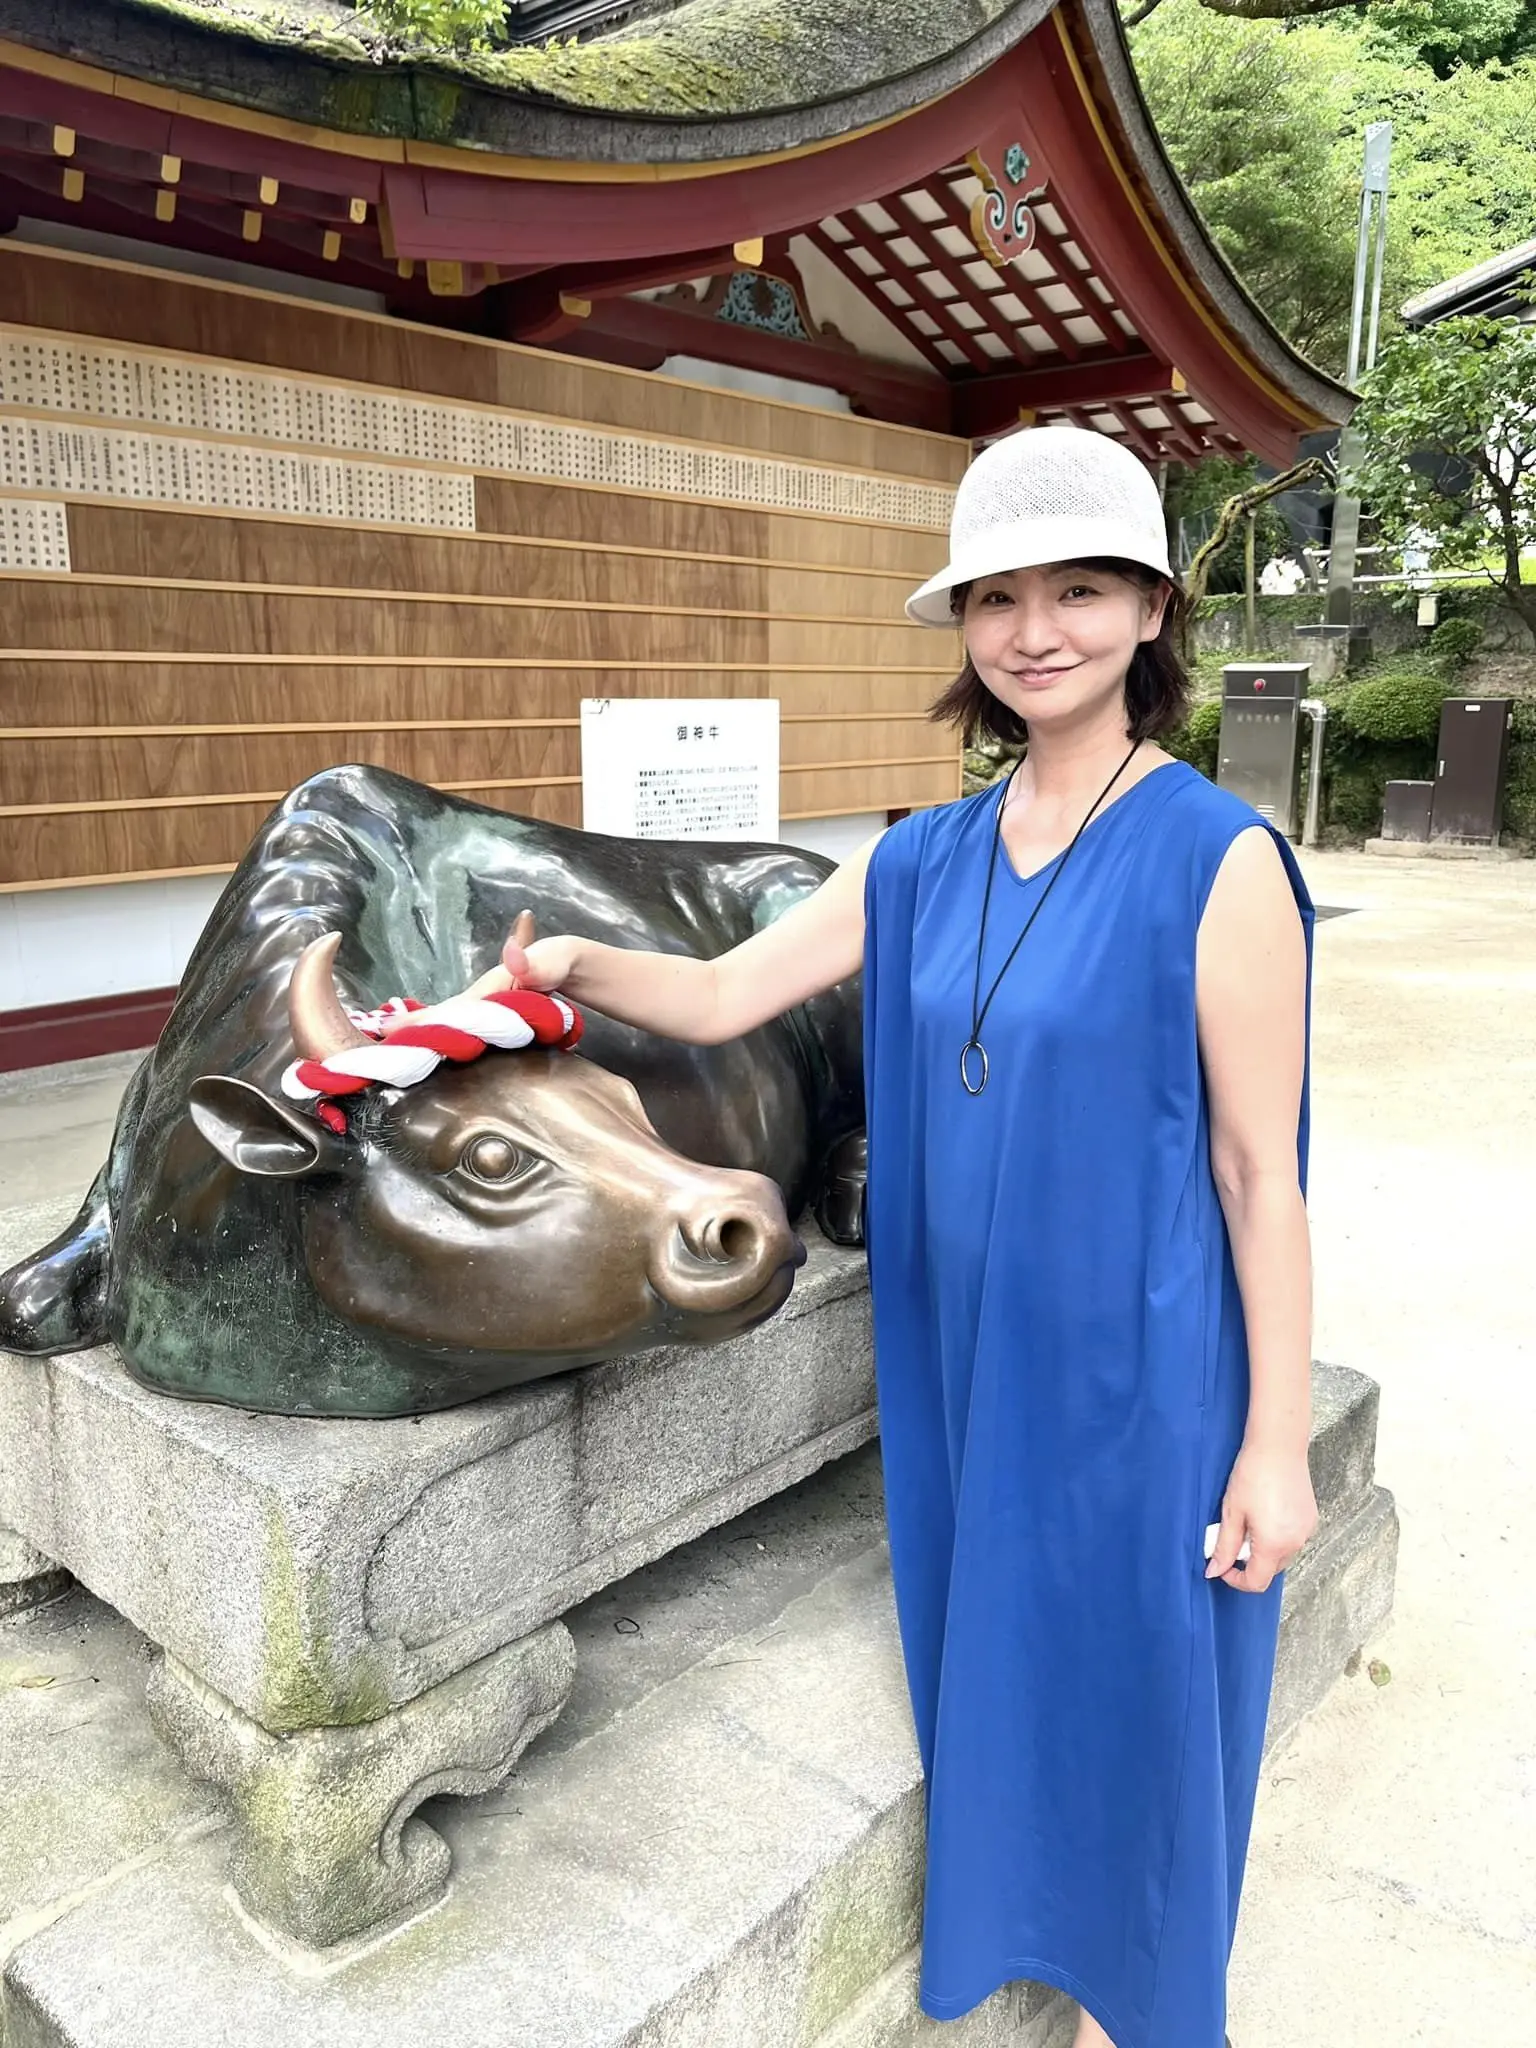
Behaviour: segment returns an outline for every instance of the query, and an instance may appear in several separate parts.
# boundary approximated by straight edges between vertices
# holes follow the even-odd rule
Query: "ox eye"
[[[487,1185],[503,1185],[517,1178],[527,1163],[524,1156],[510,1139],[495,1133],[483,1133],[467,1143],[460,1157],[459,1166],[473,1178]]]

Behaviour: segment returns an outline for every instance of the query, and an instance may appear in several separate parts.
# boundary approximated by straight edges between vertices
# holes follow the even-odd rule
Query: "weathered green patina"
[[[390,1708],[387,1690],[375,1673],[364,1670],[339,1671],[333,1668],[328,1617],[324,1612],[324,1580],[311,1578],[303,1586],[286,1528],[275,1506],[268,1514],[265,1568],[261,1592],[265,1660],[262,1723],[269,1731],[286,1732],[312,1727],[361,1725],[379,1718]]]

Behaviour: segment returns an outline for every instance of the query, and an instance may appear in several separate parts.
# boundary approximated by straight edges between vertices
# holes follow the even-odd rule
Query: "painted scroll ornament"
[[[1033,204],[1045,195],[1046,183],[1024,188],[1032,160],[1020,144],[1013,141],[1003,153],[1001,174],[987,162],[984,146],[970,153],[966,160],[983,187],[970,207],[970,232],[980,254],[999,270],[1035,246],[1036,220]]]

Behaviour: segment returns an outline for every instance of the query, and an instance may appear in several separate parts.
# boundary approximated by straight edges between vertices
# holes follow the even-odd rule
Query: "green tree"
[[[1201,6],[1211,13],[1231,19],[1254,21],[1284,21],[1308,18],[1359,7],[1363,0],[1200,0]],[[1163,0],[1122,0],[1122,14],[1128,26],[1135,26],[1149,17],[1163,5]],[[1499,5],[1501,0],[1490,0],[1490,4]],[[1477,4],[1477,0],[1469,0],[1469,4]]]
[[[1365,18],[1372,40],[1401,56],[1427,64],[1442,78],[1449,78],[1456,67],[1507,63],[1536,49],[1536,4],[1531,0],[1377,0]]]
[[[1365,52],[1357,69],[1337,84],[1350,95],[1348,115],[1358,130],[1366,119],[1386,117],[1394,122],[1389,229],[1392,247],[1390,305],[1530,238],[1536,230],[1536,61],[1527,58],[1507,68],[1460,68],[1444,81],[1423,65],[1406,72]]]
[[[1250,456],[1233,458],[1211,457],[1195,465],[1169,467],[1165,491],[1165,510],[1172,539],[1177,536],[1179,521],[1186,521],[1197,544],[1209,539],[1226,504],[1258,483],[1258,460]],[[1240,592],[1245,586],[1244,537],[1240,520],[1220,549],[1204,564],[1200,594]],[[1259,570],[1273,556],[1291,553],[1290,533],[1283,518],[1266,502],[1257,509],[1256,560]]]
[[[1519,57],[1515,46],[1536,18],[1536,0],[1524,0],[1524,15],[1485,64],[1463,61],[1445,78],[1420,53],[1427,22],[1448,37],[1488,12],[1508,28],[1512,0],[1401,0],[1319,20],[1231,19],[1196,0],[1165,0],[1131,39],[1138,72],[1165,145],[1219,245],[1262,306],[1293,343],[1335,373],[1343,369],[1355,244],[1363,130],[1372,121],[1389,118],[1394,128],[1384,306],[1388,323],[1403,300],[1528,238],[1536,229],[1536,56]]]
[[[483,49],[496,39],[505,22],[508,0],[361,0],[354,10],[372,21],[387,35],[404,44],[453,49]]]
[[[1266,312],[1298,347],[1333,367],[1342,360],[1349,316],[1357,200],[1353,186],[1334,159],[1335,128],[1315,50],[1303,35],[1280,33],[1271,25],[1225,20],[1192,0],[1167,0],[1134,36],[1136,68],[1164,143],[1218,245]]]
[[[1368,382],[1357,418],[1366,451],[1353,483],[1385,538],[1402,544],[1423,535],[1434,548],[1437,565],[1473,568],[1495,563],[1486,573],[1536,635],[1536,588],[1521,583],[1521,553],[1536,546],[1536,333],[1513,322],[1457,319],[1390,336]]]

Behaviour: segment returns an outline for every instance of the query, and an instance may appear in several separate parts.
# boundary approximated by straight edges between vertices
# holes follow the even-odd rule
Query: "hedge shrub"
[[[1428,656],[1416,653],[1395,656],[1375,662],[1338,695],[1336,715],[1341,726],[1357,739],[1387,746],[1434,746],[1438,737],[1442,702],[1450,691],[1446,670]]]
[[[1427,642],[1429,657],[1444,671],[1453,676],[1466,667],[1481,645],[1484,637],[1483,627],[1473,618],[1452,616],[1444,620],[1431,631]]]
[[[1221,717],[1220,698],[1209,698],[1195,702],[1184,725],[1163,737],[1161,743],[1167,752],[1195,767],[1210,780],[1215,780],[1217,774]]]
[[[1504,834],[1536,846],[1536,744],[1527,741],[1512,745],[1510,750],[1503,817]],[[1529,709],[1536,713],[1536,704]]]

